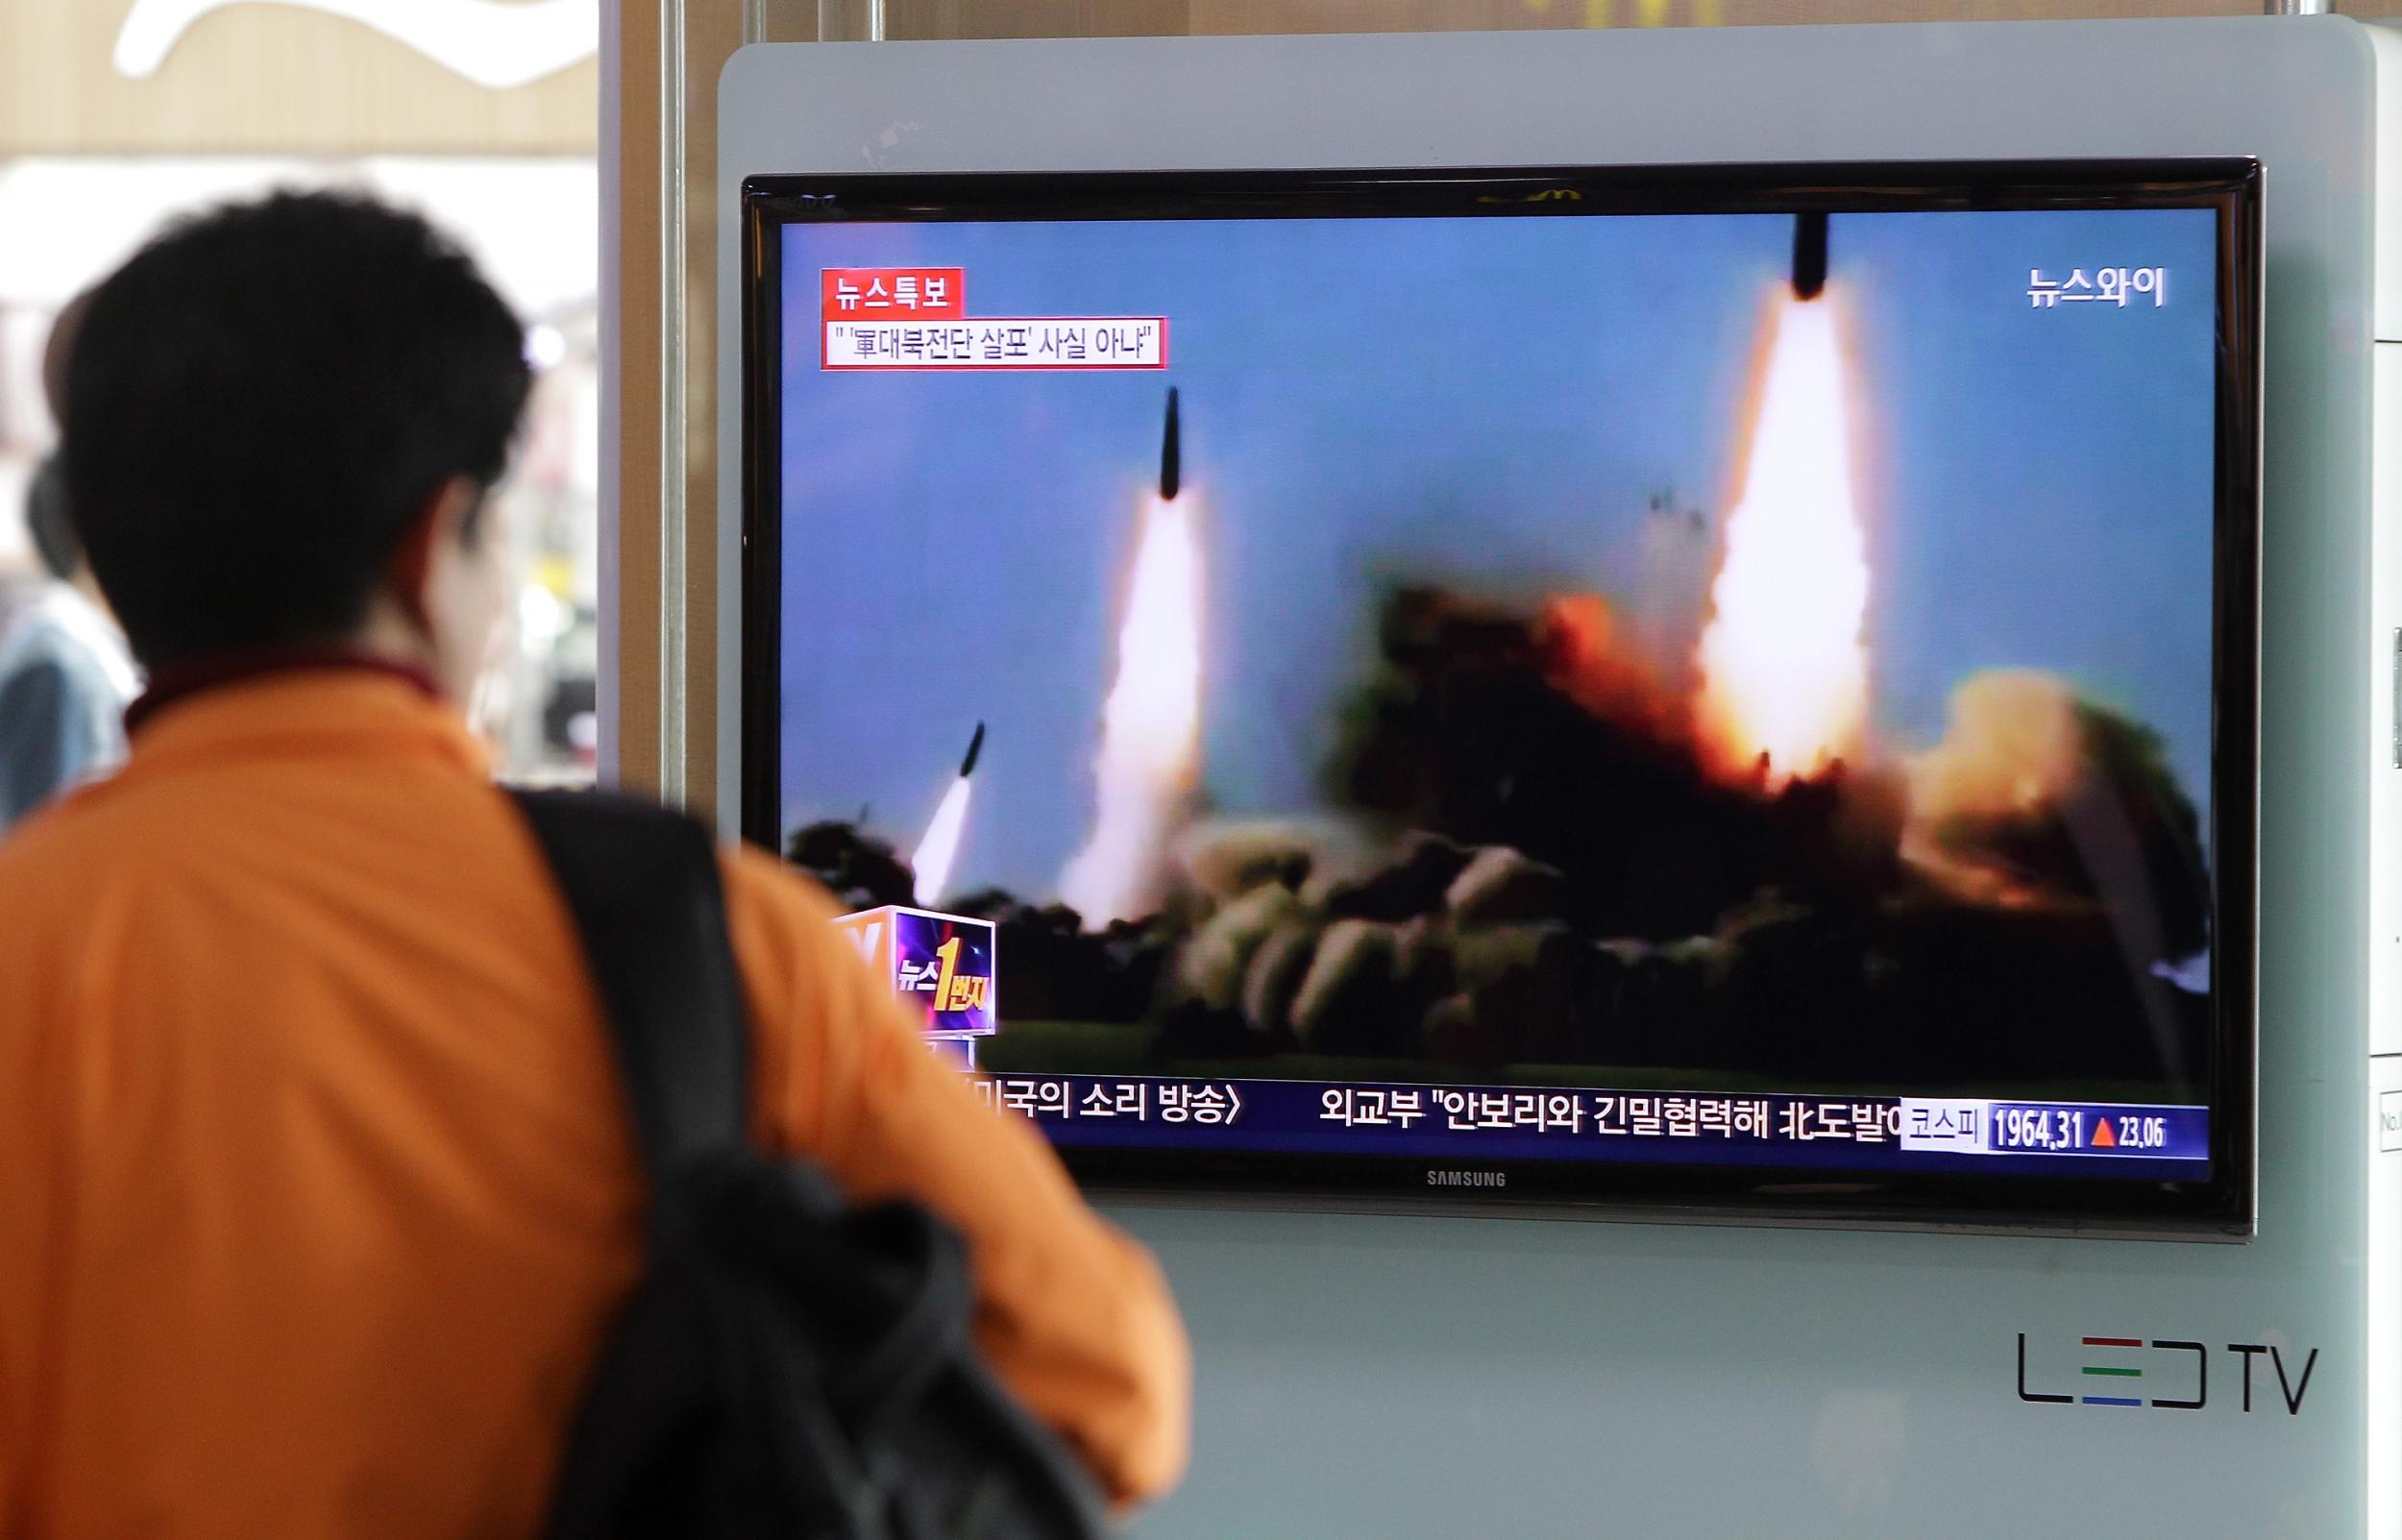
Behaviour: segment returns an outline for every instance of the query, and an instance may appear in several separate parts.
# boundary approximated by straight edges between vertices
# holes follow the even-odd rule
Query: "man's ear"
[[[436,542],[462,540],[483,494],[471,477],[460,476],[448,478],[425,501],[390,560],[388,575],[394,594],[410,623],[423,634],[431,635],[428,592]]]

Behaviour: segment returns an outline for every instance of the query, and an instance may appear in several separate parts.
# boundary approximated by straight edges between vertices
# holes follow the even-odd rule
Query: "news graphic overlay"
[[[746,623],[762,666],[746,684],[746,822],[842,898],[845,928],[993,1102],[1032,1118],[1090,1182],[1132,1188],[1392,1197],[1445,1206],[1691,1203],[1877,1219],[2243,1230],[2249,1218],[2257,226],[2252,167],[2218,161],[2145,167],[1873,167],[1846,178],[1728,167],[1630,183],[1610,173],[754,181],[751,499]]]
[[[971,317],[965,308],[965,269],[826,269],[821,275],[822,367],[827,370],[992,370],[1165,369],[1167,321],[1162,317]]]
[[[976,1041],[995,1032],[994,924],[986,919],[929,912],[899,905],[888,905],[840,917],[836,922],[882,983],[886,983],[921,1025],[928,1044],[968,1069],[976,1066]]]

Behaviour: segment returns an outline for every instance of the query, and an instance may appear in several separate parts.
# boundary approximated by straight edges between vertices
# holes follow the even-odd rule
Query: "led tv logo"
[[[2212,1350],[2196,1340],[2089,1336],[2080,1337],[2079,1382],[2075,1393],[2044,1392],[2029,1389],[2026,1332],[2017,1334],[2017,1395],[2022,1403],[2151,1409],[2198,1410],[2209,1405]],[[2242,1411],[2253,1412],[2257,1384],[2262,1409],[2268,1407],[2266,1378],[2255,1378],[2264,1355],[2289,1416],[2299,1414],[2319,1353],[2315,1347],[2299,1364],[2297,1378],[2278,1346],[2259,1343],[2228,1343],[2223,1351],[2241,1361]]]

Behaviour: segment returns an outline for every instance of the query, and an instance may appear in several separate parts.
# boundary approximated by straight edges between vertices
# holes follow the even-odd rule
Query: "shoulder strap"
[[[631,798],[590,793],[513,792],[571,912],[609,1023],[643,1158],[655,1195],[669,1189],[669,1178],[702,1159],[747,1143],[749,1041],[739,976],[730,944],[716,849],[706,829],[687,818]]]

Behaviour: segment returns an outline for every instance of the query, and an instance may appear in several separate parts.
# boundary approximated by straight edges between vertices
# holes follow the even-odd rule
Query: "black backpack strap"
[[[634,799],[599,793],[512,792],[565,897],[608,1019],[652,1194],[670,1191],[671,1178],[707,1157],[745,1147],[748,1139],[749,1041],[742,990],[731,947],[715,844],[707,830],[690,819]]]

